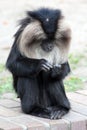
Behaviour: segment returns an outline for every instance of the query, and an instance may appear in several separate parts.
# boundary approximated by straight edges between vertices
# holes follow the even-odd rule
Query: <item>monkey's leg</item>
[[[49,99],[48,94],[46,90],[47,86],[48,86],[46,80],[46,79],[48,75],[44,74],[46,75],[43,75],[44,72],[41,72],[38,78],[39,90],[39,104],[37,108],[32,112],[32,115],[34,115],[45,118],[50,118],[50,112],[47,108],[46,110],[46,107],[51,105],[49,104],[51,103]]]
[[[38,86],[37,79],[34,79],[30,78],[32,79],[24,78],[20,78],[18,79],[17,92],[18,93],[20,100],[21,98],[21,103],[22,109],[24,113],[29,114],[36,116],[47,118],[49,118],[50,115],[49,114],[47,110],[39,104],[39,90]]]
[[[50,100],[52,101],[53,106],[51,106],[47,108],[50,112],[50,119],[60,119],[64,114],[65,116],[66,112],[67,114],[70,109],[70,104],[66,96],[63,83],[61,82],[63,81],[57,81],[53,82],[53,83],[49,85],[48,90],[50,96]]]
[[[35,108],[37,105],[39,101],[39,92],[37,83],[37,79],[36,78],[32,79],[31,77],[31,79],[25,78],[20,78],[18,79],[17,92],[18,93],[20,100],[21,98],[21,103],[22,109],[24,113],[31,114],[31,113]]]

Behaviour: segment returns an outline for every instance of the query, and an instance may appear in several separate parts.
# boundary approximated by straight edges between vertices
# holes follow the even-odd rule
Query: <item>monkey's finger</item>
[[[58,111],[57,111],[54,117],[54,119],[59,119],[63,116],[60,114],[62,112]]]
[[[55,119],[54,118],[57,113],[57,111],[53,111],[51,114],[51,119]]]
[[[46,62],[46,65],[50,68],[52,68],[52,65],[50,63]]]
[[[43,64],[41,68],[45,71],[49,71],[50,69],[47,65]]]
[[[47,60],[43,59],[41,61],[42,66],[44,64],[48,66],[50,68],[52,68],[52,66]]]
[[[59,119],[64,115],[66,114],[66,111],[63,110],[59,112],[58,115],[58,119]]]

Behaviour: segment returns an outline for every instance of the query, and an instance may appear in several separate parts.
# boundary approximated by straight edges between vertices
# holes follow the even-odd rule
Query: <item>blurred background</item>
[[[0,96],[5,93],[9,93],[13,92],[12,85],[12,79],[11,74],[7,71],[5,67],[5,63],[9,53],[11,47],[13,43],[14,38],[13,36],[16,31],[18,27],[17,26],[18,22],[17,21],[25,16],[25,11],[27,10],[31,10],[35,9],[39,7],[46,7],[57,8],[61,9],[66,18],[70,25],[71,26],[72,34],[71,48],[69,54],[69,60],[72,72],[71,73],[65,81],[64,80],[65,84],[66,91],[75,91],[79,89],[87,89],[87,47],[87,0],[35,0],[37,1],[31,0],[0,0]]]

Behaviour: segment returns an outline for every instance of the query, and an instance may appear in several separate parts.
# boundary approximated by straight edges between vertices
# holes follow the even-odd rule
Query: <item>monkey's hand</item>
[[[51,70],[51,77],[54,78],[58,77],[61,73],[62,72],[62,68],[61,65],[57,65],[59,66],[53,66],[53,68]]]
[[[39,64],[38,69],[39,72],[43,70],[43,71],[48,72],[52,67],[52,66],[50,63],[49,64],[47,60],[43,59],[42,58]]]

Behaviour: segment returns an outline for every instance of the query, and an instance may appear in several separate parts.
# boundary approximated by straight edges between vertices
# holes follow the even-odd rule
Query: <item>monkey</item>
[[[69,74],[71,70],[70,67],[68,60],[68,55],[70,47],[71,35],[71,30],[64,17],[61,10],[60,9],[42,8],[38,8],[40,9],[29,11],[27,11],[26,16],[26,17],[21,20],[20,21],[20,26],[14,36],[15,38],[9,55],[6,64],[7,69],[12,73],[13,79],[13,86],[21,101],[21,107],[23,112],[34,116],[46,118],[51,119],[59,119],[69,112],[70,108],[71,108],[70,103],[66,95],[66,94],[63,81],[65,77]]]

